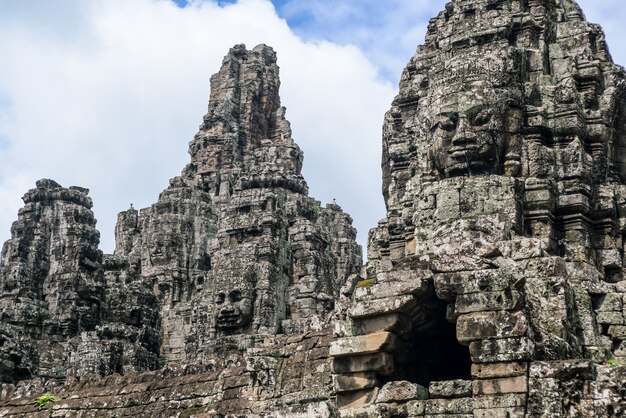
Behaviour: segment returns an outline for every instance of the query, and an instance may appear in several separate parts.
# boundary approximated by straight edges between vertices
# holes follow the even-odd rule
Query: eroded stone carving
[[[226,332],[236,332],[250,323],[253,313],[254,297],[256,281],[254,272],[249,272],[242,278],[230,278],[223,280],[217,279],[215,284],[216,292],[215,301],[216,323],[216,327]]]
[[[408,380],[430,388],[432,398],[416,416],[439,414],[527,417],[549,410],[553,416],[612,416],[614,406],[591,407],[593,395],[584,395],[582,386],[596,380],[591,369],[602,373],[605,362],[620,363],[622,338],[608,322],[622,322],[620,314],[608,320],[600,300],[622,298],[623,252],[622,204],[625,180],[622,151],[626,138],[620,125],[623,116],[626,79],[623,69],[611,63],[601,29],[586,22],[576,2],[459,0],[448,3],[444,12],[430,22],[425,44],[420,46],[403,73],[399,93],[385,119],[383,138],[383,188],[388,214],[370,234],[368,276],[356,284],[348,310],[349,325],[336,327],[341,337],[331,347],[338,381],[338,403],[348,417],[367,405],[369,416],[382,416],[387,404],[377,393],[383,382]],[[408,347],[367,349],[385,331],[407,341]],[[472,394],[438,393],[439,381],[472,383]],[[549,378],[558,389],[545,399],[539,394]],[[563,376],[572,370],[573,383]]]
[[[250,51],[240,44],[229,51],[219,72],[211,78],[211,100],[199,131],[189,145],[191,161],[179,176],[172,179],[155,204],[139,211],[131,207],[118,215],[115,255],[104,255],[97,249],[99,237],[86,189],[75,187],[66,189],[50,180],[43,180],[23,198],[26,204],[12,230],[12,239],[5,244],[0,272],[0,296],[2,380],[10,382],[37,376],[53,377],[105,375],[157,369],[165,364],[210,364],[215,355],[239,356],[261,344],[266,335],[299,334],[328,328],[335,300],[347,277],[361,269],[361,253],[351,219],[336,203],[323,207],[310,196],[301,172],[304,155],[291,137],[291,129],[280,104],[278,70],[275,51],[262,44]]]

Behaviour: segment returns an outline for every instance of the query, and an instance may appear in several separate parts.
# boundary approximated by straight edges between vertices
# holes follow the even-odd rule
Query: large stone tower
[[[191,161],[151,207],[139,210],[131,208],[119,214],[116,230],[116,247],[114,255],[104,255],[98,249],[99,237],[86,188],[64,188],[50,180],[42,180],[24,196],[25,205],[12,229],[12,237],[4,246],[0,268],[0,381],[13,382],[36,377],[60,379],[96,374],[102,376],[158,369],[166,365],[191,365],[202,368],[230,355],[240,356],[274,335],[301,335],[329,328],[335,301],[348,276],[361,270],[361,252],[351,218],[335,203],[324,206],[310,196],[302,174],[303,154],[291,137],[291,130],[280,102],[278,70],[275,51],[262,44],[250,51],[240,44],[229,51],[219,72],[211,78],[211,95],[207,114],[189,147]]]
[[[528,417],[621,416],[624,412],[623,385],[625,350],[623,235],[626,222],[626,79],[623,68],[612,63],[601,28],[588,23],[574,0],[456,0],[430,22],[425,44],[420,46],[402,74],[399,93],[385,119],[383,138],[383,190],[388,214],[369,235],[369,278],[356,285],[348,311],[350,325],[333,345],[339,406],[348,409],[370,406],[363,411],[378,417],[393,402],[404,402],[416,411],[412,416],[447,414],[480,417]]]

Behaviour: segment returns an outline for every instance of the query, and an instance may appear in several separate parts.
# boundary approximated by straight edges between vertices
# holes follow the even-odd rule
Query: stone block
[[[403,404],[402,408],[407,417],[416,417],[424,415],[425,409],[425,400],[413,400],[415,401],[410,401]]]
[[[400,281],[393,281],[377,283],[370,286],[361,287],[357,287],[354,292],[354,300],[359,301],[371,300],[389,298],[396,296],[400,296],[412,294],[421,295],[427,292],[431,287],[431,282],[430,277],[426,278],[415,278],[413,277],[408,280]]]
[[[549,244],[546,240],[537,238],[521,238],[521,237],[515,240],[502,241],[498,243],[498,247],[504,257],[510,258],[516,261],[534,258],[543,257],[548,247],[549,249]]]
[[[623,312],[609,311],[601,311],[603,312],[598,312],[596,317],[596,321],[601,324],[616,325],[625,325],[626,323],[624,317]]]
[[[329,356],[336,357],[347,356],[380,352],[388,352],[394,349],[397,344],[397,338],[395,334],[384,331],[374,333],[360,336],[343,338],[332,342],[330,347]]]
[[[471,414],[473,409],[472,398],[433,399],[426,400],[425,413],[434,415],[441,414]]]
[[[528,364],[524,362],[511,362],[509,363],[500,363],[472,364],[471,370],[472,376],[476,379],[486,379],[504,377],[510,377],[526,375],[528,370]]]
[[[334,377],[334,385],[336,392],[348,392],[371,388],[376,386],[376,377],[374,372],[361,372],[357,373],[336,375]]]
[[[534,342],[527,337],[521,337],[517,338],[512,338],[474,341],[470,343],[469,347],[471,358],[474,363],[486,363],[507,362],[524,361],[531,360],[534,353]]]
[[[416,305],[416,301],[414,295],[406,295],[402,296],[379,299],[363,301],[355,303],[350,309],[349,314],[351,318],[356,319],[364,317],[376,316],[384,314],[401,312],[400,313],[410,312]]]
[[[614,311],[622,311],[623,306],[624,302],[624,298],[625,294],[612,292],[597,298],[594,304],[594,307],[597,312]]]
[[[427,414],[423,416],[425,417],[423,418],[474,418],[474,414]]]
[[[522,311],[510,312],[499,311],[497,312],[477,312],[460,315],[457,320],[456,328],[458,341],[462,343],[468,343],[472,341],[489,339],[519,337],[526,335],[528,328],[528,322],[525,315]]]
[[[526,393],[528,390],[527,376],[518,376],[516,377],[512,377],[483,380],[477,380],[473,381],[473,392],[474,396],[511,393]]]
[[[474,418],[526,418],[526,409],[523,407],[513,407],[511,408],[501,408],[479,409],[474,410]]]
[[[449,380],[447,381],[435,381],[430,383],[428,388],[429,396],[432,398],[458,398],[471,396],[472,392],[472,380]]]
[[[342,393],[337,394],[337,406],[340,408],[352,409],[353,408],[361,408],[373,404],[377,397],[379,391],[378,387],[359,391]]]
[[[337,413],[338,418],[365,418],[382,417],[386,416],[380,412],[376,405],[370,405],[365,407],[353,408],[347,408],[338,410]],[[291,418],[290,416],[285,418]]]
[[[554,378],[531,378],[529,382],[529,395],[534,396],[541,398],[555,397],[556,398],[560,397],[560,392],[561,388],[559,380]]]
[[[474,409],[493,409],[500,408],[523,407],[526,405],[527,399],[527,394],[523,393],[510,393],[508,394],[497,394],[478,396],[473,396],[473,405]]]
[[[461,254],[457,254],[451,245],[447,245],[439,247],[439,251],[444,254],[430,260],[430,267],[433,272],[446,274],[459,273],[463,273],[469,270],[474,271],[481,271],[490,267],[491,263],[486,258],[479,256],[470,256]],[[446,250],[451,254],[445,254]],[[494,245],[493,249],[496,249]]]
[[[333,362],[333,369],[335,373],[342,374],[346,373],[367,372],[372,371],[384,375],[388,375],[392,373],[394,369],[393,362],[393,357],[387,353],[376,353],[374,354],[370,354],[357,356],[341,357],[335,358]]]
[[[560,257],[544,257],[542,258],[530,259],[525,263],[524,270],[526,276],[529,277],[535,276],[536,277],[544,277],[567,276],[567,270],[565,260]]]
[[[377,398],[376,403],[380,403],[403,402],[413,400],[422,400],[428,398],[428,390],[420,385],[406,381],[393,381],[387,383],[381,388]]]
[[[550,378],[563,379],[582,378],[583,380],[592,379],[595,373],[596,366],[591,360],[582,360],[544,361],[537,361],[530,363],[529,374],[531,379],[539,378],[542,379]]]
[[[457,295],[487,292],[493,292],[504,291],[512,288],[519,278],[514,271],[504,271],[501,269],[484,269],[473,271],[462,271],[450,273],[439,273],[434,276],[434,283],[437,296],[441,299],[452,302],[456,299]]]
[[[522,297],[521,292],[508,290],[493,292],[484,292],[465,294],[459,294],[456,299],[455,306],[455,313],[460,314],[484,311],[493,311],[516,310],[521,307]]]
[[[390,313],[376,316],[354,319],[353,322],[353,329],[355,334],[362,335],[383,331],[392,332],[397,335],[401,335],[405,334],[410,330],[411,324],[407,317],[398,313]]]
[[[442,220],[458,218],[460,207],[460,196],[459,191],[455,188],[445,188],[437,195],[436,206],[436,218]]]
[[[626,338],[626,326],[622,325],[610,325],[607,334],[615,339],[617,338],[622,339]]]

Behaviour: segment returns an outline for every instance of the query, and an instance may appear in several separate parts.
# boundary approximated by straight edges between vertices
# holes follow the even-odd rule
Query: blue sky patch
[[[185,8],[190,2],[190,0],[170,0],[173,1],[178,7],[182,8]],[[237,0],[217,0],[218,5],[222,6],[224,5],[236,3]],[[283,0],[286,1],[288,0]]]

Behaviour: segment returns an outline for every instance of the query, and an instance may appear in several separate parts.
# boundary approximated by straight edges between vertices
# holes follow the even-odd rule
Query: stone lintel
[[[393,297],[357,302],[350,310],[350,318],[361,318],[396,312],[408,312],[416,305],[416,301],[414,295],[405,295]]]
[[[468,343],[472,341],[489,339],[519,337],[526,335],[528,328],[528,322],[523,312],[519,311],[513,312],[499,311],[497,312],[477,312],[460,315],[457,320],[456,328],[458,341],[462,343]]]
[[[397,335],[402,335],[407,333],[411,327],[410,322],[405,315],[398,313],[389,313],[376,316],[353,319],[353,329],[357,334],[362,335],[383,331],[387,331],[392,332]]]

